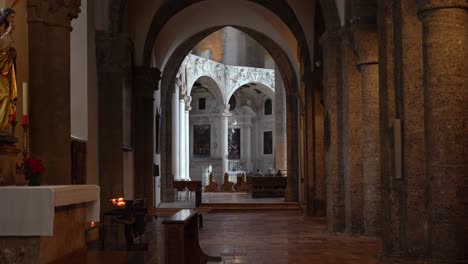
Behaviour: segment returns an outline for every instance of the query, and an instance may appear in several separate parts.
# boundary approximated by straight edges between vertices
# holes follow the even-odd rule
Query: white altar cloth
[[[0,236],[53,236],[55,207],[63,206],[82,203],[86,203],[86,221],[99,221],[100,213],[100,187],[96,185],[46,185],[44,186],[10,186],[0,187]]]

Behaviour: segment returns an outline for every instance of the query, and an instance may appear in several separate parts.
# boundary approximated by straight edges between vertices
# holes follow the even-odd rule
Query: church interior
[[[0,0],[0,263],[338,263],[437,264],[468,263],[468,73],[468,1],[462,0],[41,0]]]

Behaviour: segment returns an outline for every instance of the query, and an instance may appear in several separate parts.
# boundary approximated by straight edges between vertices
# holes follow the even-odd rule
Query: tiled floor
[[[266,263],[270,264],[295,263],[311,264],[316,263],[330,264],[335,263],[339,264],[354,263],[364,264],[369,263],[380,263],[377,259],[380,248],[380,240],[366,237],[350,237],[343,235],[330,235],[326,233],[324,219],[304,218],[300,212],[294,211],[263,211],[233,212],[212,212],[204,216],[204,228],[200,233],[200,243],[203,250],[210,255],[222,256],[224,263],[248,263],[255,264]],[[80,256],[67,260],[66,264],[81,263],[161,263],[162,241],[162,231],[161,218],[149,224],[144,241],[149,242],[147,250],[125,251],[121,240],[120,247],[116,247],[114,242],[109,242],[105,251],[89,250],[86,256]]]

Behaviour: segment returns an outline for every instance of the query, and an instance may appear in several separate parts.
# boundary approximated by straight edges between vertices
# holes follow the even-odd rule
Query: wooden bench
[[[199,244],[198,221],[197,212],[191,209],[184,209],[161,222],[164,224],[164,244],[165,248],[164,253],[164,263],[169,264],[188,264],[197,263],[195,264],[205,263],[208,261],[222,262],[222,257],[215,257],[206,255],[201,249]]]
[[[252,198],[279,198],[284,197],[284,193],[286,189],[287,185],[287,181],[286,177],[278,176],[249,176],[248,182],[252,186],[248,189],[251,190]]]

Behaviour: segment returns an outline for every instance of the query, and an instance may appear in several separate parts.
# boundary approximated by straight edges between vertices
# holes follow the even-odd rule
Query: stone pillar
[[[338,100],[339,76],[339,44],[339,35],[335,32],[327,32],[320,38],[320,43],[323,49],[323,62],[324,60],[323,77],[324,119],[325,163],[326,197],[326,208],[327,230],[330,232],[340,232],[344,230],[344,215],[343,192],[343,184],[338,170],[339,164],[339,139],[341,131],[338,130],[339,118]]]
[[[380,166],[380,156],[379,107],[379,87],[378,48],[378,38],[376,25],[372,24],[356,24],[351,27],[355,49],[358,55],[359,60],[357,66],[361,74],[362,121],[363,133],[362,143],[363,159],[364,205],[363,211],[364,215],[364,232],[368,235],[376,235],[380,233],[381,227],[381,189]]]
[[[123,129],[124,125],[123,120],[123,84],[128,75],[131,70],[131,53],[132,45],[130,39],[126,35],[108,32],[98,31],[96,35],[96,50],[98,77],[98,114],[99,130],[98,134],[99,140],[99,184],[101,187],[101,211],[103,212],[110,208],[109,199],[117,197],[123,197],[124,193],[123,154],[123,146],[124,138]]]
[[[292,202],[299,202],[299,179],[301,171],[300,166],[299,157],[301,156],[299,144],[300,140],[300,95],[296,93],[286,94],[287,129],[287,143],[288,147],[287,164],[287,189],[285,195],[285,201]]]
[[[228,122],[229,118],[228,111],[224,111],[224,112],[221,116],[221,124],[220,126],[221,130],[220,134],[221,140],[220,139],[221,149],[222,168],[223,176],[228,170],[228,127],[229,129]],[[228,104],[226,110],[230,108]]]
[[[41,2],[28,0],[28,7],[29,66],[30,100],[29,124],[30,130],[30,153],[32,157],[42,159],[46,167],[46,171],[43,176],[42,182],[46,184],[71,184],[71,129],[70,84],[70,43],[71,19],[76,18],[80,10],[81,1],[49,1]]]
[[[284,174],[287,170],[287,143],[286,120],[286,108],[285,91],[283,81],[280,73],[276,66],[275,68],[275,99],[274,97],[275,131],[274,146],[275,168],[281,170]]]
[[[362,136],[363,124],[362,126],[361,81],[360,74],[356,66],[358,59],[351,45],[348,31],[342,31],[342,37],[340,56],[341,56],[342,90],[341,102],[342,120],[342,158],[340,159],[343,167],[344,187],[345,219],[345,229],[346,233],[359,234],[363,233],[364,229],[363,209],[364,203],[363,176],[362,145]]]
[[[190,180],[190,128],[191,130],[189,119],[189,112],[191,109],[190,104],[191,103],[187,102],[185,110],[185,119],[184,117],[185,125],[184,137],[185,151],[185,180]]]
[[[466,248],[468,240],[467,216],[468,184],[467,177],[468,165],[466,151],[468,130],[467,125],[468,109],[466,103],[468,99],[468,76],[466,71],[468,67],[468,54],[467,50],[468,40],[468,2],[464,0],[449,0],[441,1],[427,0],[421,2],[419,13],[423,28],[422,44],[423,48],[423,73],[425,130],[426,140],[426,156],[427,198],[426,202],[429,219],[427,228],[429,240],[428,251],[431,258],[445,260],[451,263],[468,261],[468,254]]]
[[[179,106],[179,87],[176,87],[175,91],[172,95],[172,116],[173,114],[172,123],[172,171],[174,176],[174,180],[178,181],[181,179],[180,164],[179,154],[180,148],[180,122],[179,117],[180,119]]]
[[[152,207],[155,189],[154,168],[154,140],[155,136],[154,129],[155,116],[154,109],[154,93],[157,89],[160,78],[160,72],[157,68],[141,67],[136,67],[134,70],[134,94],[133,98],[134,114],[133,124],[134,128],[134,142],[135,198],[146,198],[148,208]]]
[[[379,6],[379,57],[380,109],[381,167],[383,208],[382,235],[382,255],[386,258],[396,258],[400,261],[404,258],[424,258],[427,253],[427,222],[425,189],[420,186],[426,186],[424,136],[424,116],[422,78],[422,27],[417,15],[419,6],[418,1],[397,1],[385,0]],[[394,177],[393,119],[401,119],[401,134],[402,140],[401,149],[403,157],[402,161],[402,178]],[[394,263],[390,259],[384,263]]]
[[[180,172],[180,179],[182,180],[186,179],[187,175],[186,174],[186,160],[185,162],[186,156],[186,150],[187,146],[185,143],[185,136],[184,136],[187,129],[186,126],[185,117],[186,119],[185,110],[185,101],[182,97],[182,99],[179,99],[179,122],[180,120],[179,132],[180,148],[178,154],[179,152]]]
[[[248,120],[248,124],[245,124],[245,128],[244,126],[245,132],[245,139],[247,148],[246,148],[245,162],[246,162],[244,170],[249,171],[253,171],[252,160],[252,152],[251,133],[251,127],[252,127],[250,119]]]

